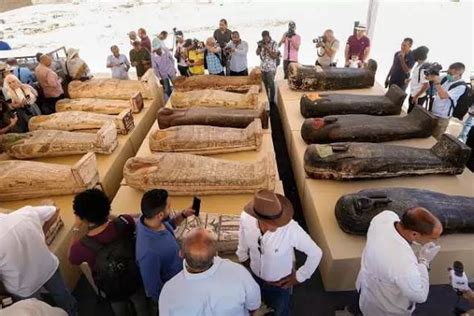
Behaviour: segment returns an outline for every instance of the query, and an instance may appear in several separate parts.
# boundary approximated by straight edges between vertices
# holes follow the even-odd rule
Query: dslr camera
[[[286,36],[287,38],[291,38],[296,34],[294,28],[292,28],[290,27],[287,32]]]
[[[469,281],[464,271],[464,267],[462,262],[458,261],[454,261],[453,266],[448,268],[450,284],[453,289],[458,295],[462,295],[464,291],[470,290],[469,285]]]
[[[423,66],[424,73],[426,77],[431,76],[439,76],[440,72],[442,69],[442,65],[436,62],[432,62],[434,63],[428,63],[424,68]]]
[[[193,44],[196,48],[201,49],[205,47],[204,42],[200,41],[197,39],[193,39]]]
[[[311,41],[316,44],[321,43],[323,43],[327,41],[326,37],[324,36],[320,36],[316,38]]]
[[[257,42],[257,46],[260,48],[261,48],[265,45],[264,44],[263,40],[261,40]]]

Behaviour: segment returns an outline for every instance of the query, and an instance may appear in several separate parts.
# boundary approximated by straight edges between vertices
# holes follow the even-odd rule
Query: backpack
[[[465,115],[474,101],[474,96],[471,85],[463,81],[459,81],[451,85],[448,90],[449,91],[457,87],[462,85],[466,87],[465,91],[459,98],[455,107],[453,100],[450,97],[451,105],[449,112],[453,117],[457,118],[462,121]],[[446,82],[447,78],[445,76],[440,83],[441,85]]]
[[[94,268],[95,274],[94,280],[98,288],[100,296],[110,301],[116,301],[125,300],[137,291],[141,286],[142,282],[139,270],[135,258],[135,239],[134,235],[126,234],[126,230],[129,224],[122,215],[112,221],[116,228],[118,233],[118,237],[115,241],[105,244],[101,244],[94,239],[86,235],[81,239],[81,243],[96,254],[96,260]]]

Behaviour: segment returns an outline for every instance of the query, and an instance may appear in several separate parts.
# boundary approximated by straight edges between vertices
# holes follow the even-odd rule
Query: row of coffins
[[[179,79],[175,85],[176,89],[170,99],[170,107],[161,108],[157,114],[158,129],[149,134],[149,144],[152,155],[130,158],[124,166],[124,178],[128,186],[144,191],[154,188],[164,188],[172,195],[196,195],[253,193],[261,189],[274,189],[276,176],[273,155],[269,153],[254,161],[234,161],[209,157],[205,155],[243,151],[255,151],[260,149],[262,142],[262,128],[268,128],[268,116],[265,102],[259,102],[259,94],[261,87],[259,69],[254,69],[249,76],[236,77],[200,76]]]
[[[303,95],[300,101],[300,111],[305,120],[301,129],[301,136],[308,145],[304,155],[304,169],[309,178],[343,180],[374,179],[412,175],[439,174],[457,175],[463,173],[470,154],[470,148],[450,135],[444,134],[432,148],[426,149],[378,143],[397,140],[429,137],[438,124],[437,118],[419,105],[406,116],[400,116],[402,105],[406,96],[405,92],[393,85],[388,90],[386,94],[381,96],[309,92]],[[444,227],[444,233],[474,232],[474,197],[452,196],[430,191],[404,188],[386,188],[384,189],[370,189],[342,196],[337,203],[335,213],[339,226],[347,233],[365,235],[373,217],[384,210],[389,209],[401,214],[408,209],[418,206],[427,208],[440,219]],[[362,69],[332,68],[323,70],[312,66],[293,65],[290,69],[288,84],[292,89],[309,91],[365,88],[373,85],[376,66],[375,62],[369,61],[367,67]]]

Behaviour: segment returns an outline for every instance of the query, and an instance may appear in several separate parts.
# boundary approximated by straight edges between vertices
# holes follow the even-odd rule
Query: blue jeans
[[[77,315],[77,302],[75,298],[71,294],[67,288],[62,278],[59,268],[59,266],[53,275],[43,286],[49,293],[52,297],[57,306],[67,312],[69,316],[73,316]],[[23,298],[23,299],[30,298],[40,298],[40,291],[35,292],[32,296]]]
[[[474,124],[474,116],[471,115],[470,114],[464,124],[464,126],[461,132],[458,137],[458,139],[464,143],[466,142],[469,132]]]
[[[254,275],[253,276],[260,287],[261,291],[262,300],[267,306],[271,307],[274,311],[274,316],[286,316],[290,315],[289,309],[290,293],[290,289],[284,289],[280,287],[274,286]]]
[[[162,84],[164,92],[165,96],[164,94],[165,104],[170,96],[171,96],[172,92],[171,80],[167,78],[165,79],[160,80],[161,85]]]

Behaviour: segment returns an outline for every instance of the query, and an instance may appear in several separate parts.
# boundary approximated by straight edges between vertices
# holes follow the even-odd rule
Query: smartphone
[[[199,198],[200,197],[194,196],[193,200],[192,209],[195,210],[195,216],[198,217],[199,217],[201,203],[201,199]]]

